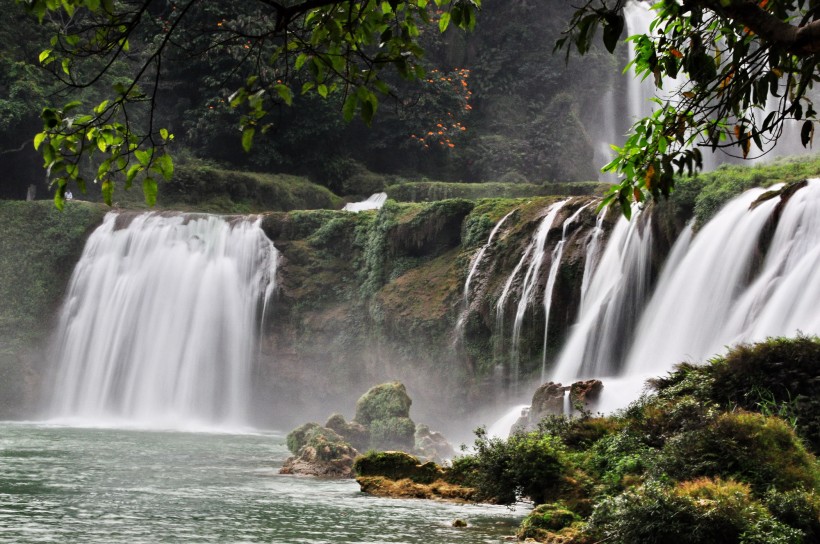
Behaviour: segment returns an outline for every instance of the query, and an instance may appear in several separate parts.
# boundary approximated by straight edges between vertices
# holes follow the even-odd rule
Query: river
[[[288,454],[282,434],[271,432],[240,434],[166,432],[101,428],[83,428],[27,423],[0,423],[0,542],[119,543],[189,542],[250,543],[497,543],[513,533],[526,512],[524,508],[514,510],[492,505],[460,505],[430,501],[375,498],[361,493],[355,481],[334,481],[279,475],[277,470]],[[461,529],[450,526],[456,517],[468,521],[468,527]]]

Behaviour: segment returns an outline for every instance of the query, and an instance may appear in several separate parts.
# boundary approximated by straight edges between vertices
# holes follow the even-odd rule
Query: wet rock
[[[287,459],[280,470],[280,474],[294,474],[316,476],[330,478],[352,478],[354,474],[353,467],[358,451],[333,430],[316,425],[304,434],[304,444],[299,449],[296,455]]]
[[[438,463],[455,456],[455,451],[453,447],[441,433],[431,431],[427,425],[423,424],[416,425],[415,437],[415,452],[420,456],[428,460]]]
[[[357,450],[364,451],[368,449],[370,444],[370,433],[369,429],[360,423],[353,421],[347,422],[342,414],[334,413],[325,424],[325,427],[331,429],[341,436]]]

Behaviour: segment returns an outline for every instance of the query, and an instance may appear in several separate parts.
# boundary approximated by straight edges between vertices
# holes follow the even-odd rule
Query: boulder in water
[[[334,413],[326,422],[325,427],[334,431],[341,436],[357,450],[364,451],[368,449],[370,444],[370,430],[362,424],[355,421],[347,422],[342,414]]]
[[[343,437],[338,434],[333,430],[316,425],[304,433],[304,444],[299,449],[296,455],[287,459],[280,470],[280,474],[292,474],[307,475],[334,478],[352,478],[354,460],[358,455],[358,451],[345,441]],[[303,429],[304,425],[297,430]]]
[[[447,459],[452,459],[455,455],[455,451],[453,447],[441,433],[431,431],[427,425],[423,424],[417,424],[415,434],[415,450],[417,454],[426,459],[439,463]]]
[[[409,418],[409,412],[412,401],[408,395],[405,386],[399,382],[390,382],[375,386],[370,389],[357,400],[355,421],[367,425],[376,420],[400,417]]]

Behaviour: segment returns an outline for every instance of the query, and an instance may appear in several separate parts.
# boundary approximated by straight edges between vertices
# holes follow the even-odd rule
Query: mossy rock
[[[299,452],[299,451],[307,442],[307,436],[310,431],[321,427],[318,423],[309,422],[302,425],[291,431],[286,438],[286,443],[289,450],[295,455]]]
[[[355,421],[367,426],[376,420],[383,420],[393,418],[409,418],[409,412],[412,401],[407,394],[405,386],[397,381],[378,385],[372,388],[359,398],[356,405]],[[412,446],[412,431],[410,445]]]
[[[384,450],[400,449],[402,450],[411,451],[415,444],[415,423],[408,417],[390,417],[392,418],[379,419],[371,421],[370,426],[370,439],[371,447],[375,449]]]
[[[543,504],[538,506],[528,514],[521,524],[517,532],[517,536],[521,541],[530,538],[544,542],[563,542],[561,533],[563,529],[571,528],[573,524],[582,521],[581,517],[561,504]]]
[[[415,457],[407,453],[399,451],[387,451],[379,452],[371,451],[365,455],[357,458],[354,464],[354,470],[358,476],[370,477],[378,476],[397,481],[404,479],[409,479],[416,483],[429,484],[443,477],[443,470],[433,462],[422,463]]]
[[[347,422],[343,415],[337,413],[330,416],[325,425],[326,428],[331,429],[340,435],[355,448],[362,451],[366,450],[369,446],[370,442],[370,432],[368,428],[361,424],[355,421]]]

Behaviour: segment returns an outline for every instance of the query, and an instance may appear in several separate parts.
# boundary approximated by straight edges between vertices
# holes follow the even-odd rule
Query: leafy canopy
[[[215,67],[226,67],[225,82],[240,75],[244,83],[226,99],[240,114],[241,146],[249,151],[255,135],[270,129],[264,118],[274,104],[291,104],[295,94],[314,94],[324,99],[340,93],[344,118],[351,121],[357,114],[369,125],[382,98],[395,93],[386,74],[392,71],[408,81],[426,77],[419,38],[430,27],[442,33],[453,25],[465,30],[473,29],[481,0],[259,0],[247,2],[209,0],[17,0],[53,32],[49,48],[40,53],[39,61],[51,69],[67,89],[87,89],[104,85],[111,91],[88,111],[79,100],[42,110],[43,130],[33,139],[55,187],[55,204],[61,209],[69,182],[85,189],[81,157],[98,154],[102,157],[93,179],[100,183],[105,201],[111,204],[115,180],[122,180],[126,189],[140,178],[147,203],[156,201],[158,178],[171,179],[175,168],[168,148],[175,136],[166,128],[155,126],[154,112],[167,68],[195,58],[208,58]]]
[[[766,154],[782,135],[785,121],[802,120],[801,139],[804,147],[812,142],[817,116],[809,93],[819,77],[816,70],[820,48],[820,4],[810,0],[661,0],[652,7],[656,14],[648,34],[628,37],[634,45],[635,55],[626,68],[634,68],[636,77],[652,81],[664,99],[656,98],[655,112],[634,124],[623,147],[612,146],[617,156],[602,170],[621,174],[624,178],[607,194],[606,203],[619,203],[625,215],[629,216],[631,201],[642,202],[649,196],[668,195],[673,188],[675,173],[692,172],[703,166],[703,149],[713,151],[721,149],[744,158]],[[564,48],[568,58],[572,44],[582,56],[591,47],[597,28],[601,26],[604,46],[613,53],[625,29],[624,8],[629,0],[588,0],[574,14],[564,35],[556,44],[556,49]]]

